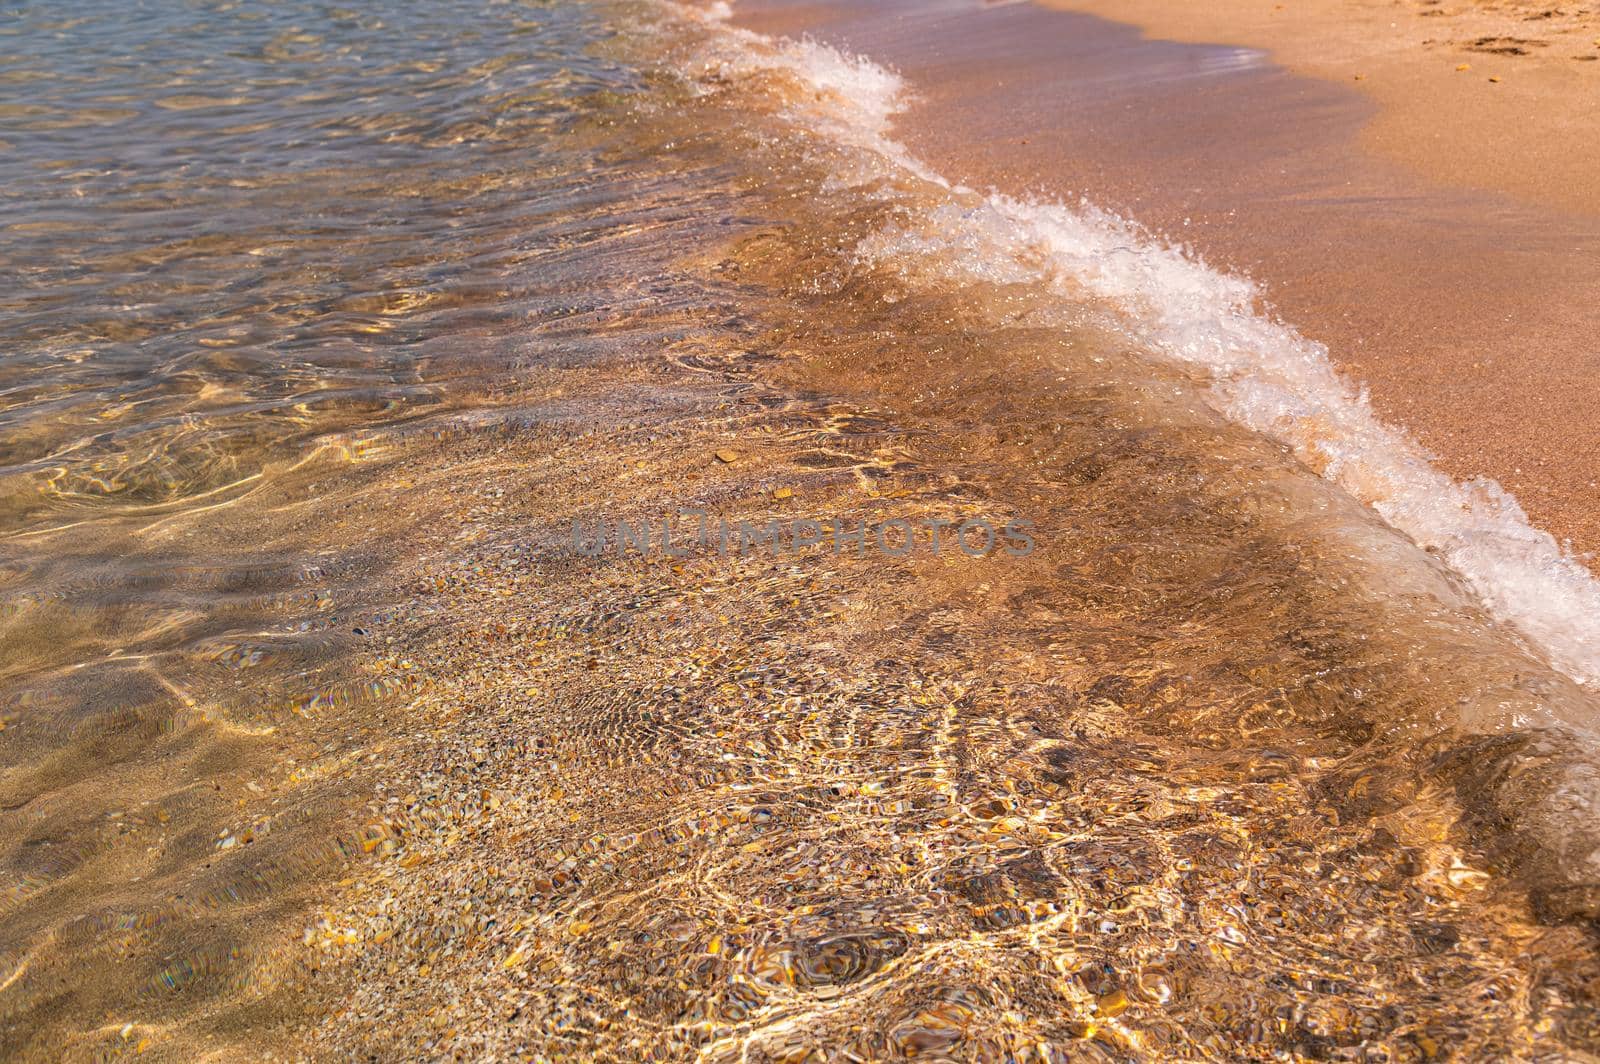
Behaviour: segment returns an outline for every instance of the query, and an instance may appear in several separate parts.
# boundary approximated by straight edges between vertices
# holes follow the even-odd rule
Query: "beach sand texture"
[[[1590,3],[1552,3],[1524,0],[1309,0],[1223,0],[1198,4],[1162,0],[1043,0],[1044,6],[1089,13],[1139,26],[1152,36],[1186,42],[1235,44],[1266,50],[1274,61],[1296,72],[1353,85],[1379,106],[1360,132],[1361,146],[1439,181],[1459,186],[1512,193],[1519,199],[1590,216],[1600,214],[1600,74],[1600,6]]]

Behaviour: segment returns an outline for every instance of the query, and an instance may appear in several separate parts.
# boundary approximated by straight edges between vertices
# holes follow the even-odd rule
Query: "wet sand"
[[[864,13],[844,4],[756,2],[738,6],[740,21],[763,32],[808,33],[895,66],[920,97],[897,121],[897,135],[938,171],[976,187],[1069,200],[1080,196],[1133,217],[1217,265],[1255,277],[1276,313],[1328,349],[1347,377],[1366,386],[1380,415],[1410,430],[1455,478],[1489,477],[1513,492],[1535,522],[1588,555],[1600,547],[1600,343],[1600,197],[1594,196],[1593,106],[1600,93],[1600,64],[1579,61],[1582,20],[1554,17],[1530,22],[1549,45],[1507,44],[1491,22],[1514,17],[1510,10],[1438,16],[1382,5],[1393,36],[1376,36],[1379,5],[1317,14],[1301,5],[1282,27],[1233,3],[1172,15],[1167,4],[1114,5],[1119,17],[1150,17],[1156,34],[1268,46],[1314,78],[1289,71],[1258,49],[1231,44],[1181,44],[1097,17],[1025,4],[888,3]],[[1524,57],[1481,51],[1521,47]]]

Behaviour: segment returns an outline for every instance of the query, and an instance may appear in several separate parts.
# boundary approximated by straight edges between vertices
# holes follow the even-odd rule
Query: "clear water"
[[[1591,696],[1485,609],[1469,583],[1274,442],[1219,417],[1204,379],[1127,323],[1128,311],[1026,248],[961,237],[984,205],[884,148],[888,76],[818,48],[783,49],[644,4],[213,5],[154,3],[13,9],[3,29],[0,299],[0,625],[0,1055],[19,1058],[742,1059],[1580,1059],[1596,1050],[1590,751]],[[586,556],[572,548],[571,521],[658,518],[686,506],[734,521],[1028,518],[1041,546],[1028,557],[830,552]]]

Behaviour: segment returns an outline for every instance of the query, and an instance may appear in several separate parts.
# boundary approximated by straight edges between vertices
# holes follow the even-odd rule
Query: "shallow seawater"
[[[1580,1059],[1600,1050],[1587,776],[1592,698],[1487,613],[1464,580],[1276,444],[1219,417],[1195,373],[1142,344],[1118,307],[1010,261],[961,270],[902,239],[965,209],[958,193],[881,155],[870,127],[783,57],[656,5],[456,2],[352,7],[152,2],[21,9],[5,27],[0,291],[0,588],[0,1056],[26,1058],[864,1060]],[[1029,522],[1031,551],[961,550],[948,536],[962,521]],[[579,528],[653,525],[654,548],[581,549]],[[698,529],[776,523],[778,541],[725,544]],[[888,522],[915,539],[836,536]]]

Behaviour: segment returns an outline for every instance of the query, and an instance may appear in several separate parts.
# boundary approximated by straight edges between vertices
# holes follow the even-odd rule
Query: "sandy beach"
[[[1279,3],[1274,0],[1223,0],[1198,5],[1161,0],[1042,0],[1044,6],[1088,13],[1138,26],[1152,37],[1192,43],[1231,44],[1262,50],[1290,71],[1354,87],[1377,106],[1357,137],[1362,148],[1439,183],[1510,194],[1517,199],[1591,217],[1600,214],[1600,141],[1590,134],[1600,126],[1600,9],[1591,4],[1556,5],[1528,0],[1317,0]]]
[[[1600,547],[1600,212],[1594,208],[1592,13],[1372,3],[1064,6],[956,0],[360,4],[150,1],[21,6],[0,37],[0,119],[0,579],[0,1057],[7,1061],[498,1061],[741,1064],[883,1061],[1600,1060],[1600,581],[1543,529]]]
[[[1166,3],[885,4],[866,13],[846,4],[759,2],[739,6],[743,23],[770,33],[809,33],[891,64],[908,78],[918,98],[896,121],[897,136],[947,176],[977,187],[1071,201],[1080,196],[1127,215],[1221,267],[1254,278],[1276,314],[1327,349],[1352,384],[1368,389],[1378,414],[1409,431],[1458,479],[1490,478],[1513,493],[1535,522],[1587,556],[1600,547],[1600,343],[1600,149],[1592,136],[1600,97],[1600,15],[1573,10],[1544,17],[1526,5],[1435,5],[1368,3]]]

